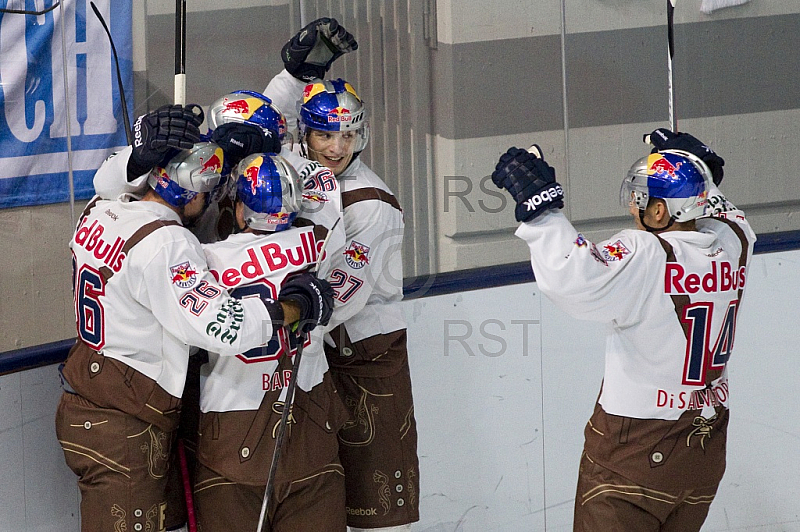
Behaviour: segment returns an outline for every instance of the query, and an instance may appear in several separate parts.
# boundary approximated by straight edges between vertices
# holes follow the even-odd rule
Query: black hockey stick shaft
[[[667,0],[667,22],[668,44],[668,80],[669,114],[669,124],[671,130],[677,132],[677,121],[675,111],[674,82],[673,69],[673,62],[675,46],[674,45],[674,12],[676,0]]]
[[[174,104],[186,105],[186,75],[185,70],[186,48],[186,0],[176,0],[175,23],[175,67],[174,90]]]
[[[264,497],[262,504],[257,532],[263,532],[268,521],[269,502],[274,492],[275,477],[281,454],[290,412],[293,401],[299,367],[306,338],[306,334],[302,331],[298,336],[298,342],[289,383],[287,389],[286,396],[276,437],[272,460],[267,480]],[[341,218],[338,218],[327,234],[320,249],[316,262],[310,272],[318,272],[326,248],[329,240]]]
[[[91,7],[95,14],[99,20],[107,35],[111,46],[116,68],[117,79],[120,96],[122,111],[124,127],[128,144],[133,144],[133,137],[129,118],[127,105],[118,56],[114,42],[109,29],[103,17],[100,13],[94,2],[90,2]]]

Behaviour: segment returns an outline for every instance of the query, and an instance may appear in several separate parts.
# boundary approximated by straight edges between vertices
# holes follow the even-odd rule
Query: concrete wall
[[[487,180],[499,155],[510,146],[539,142],[567,192],[566,212],[583,233],[597,239],[627,225],[626,211],[618,205],[618,185],[631,163],[646,152],[640,135],[667,123],[666,14],[663,0],[559,0],[478,2],[473,0],[238,0],[225,2],[195,1],[187,3],[187,100],[205,105],[234,88],[261,90],[282,65],[276,52],[304,21],[323,15],[336,16],[360,38],[360,49],[337,62],[330,75],[351,79],[370,107],[374,134],[363,156],[397,193],[406,212],[405,275],[410,276],[525,260],[526,250],[512,238],[512,205]],[[799,162],[797,123],[800,113],[800,4],[794,0],[758,0],[703,16],[699,10],[700,0],[682,0],[676,10],[675,97],[679,128],[697,134],[727,159],[724,189],[734,202],[745,207],[758,233],[800,229],[800,192],[794,172]],[[86,201],[78,200],[74,211],[66,204],[0,211],[3,321],[0,352],[72,337],[69,242],[73,220]],[[174,1],[134,2],[135,116],[172,100]]]

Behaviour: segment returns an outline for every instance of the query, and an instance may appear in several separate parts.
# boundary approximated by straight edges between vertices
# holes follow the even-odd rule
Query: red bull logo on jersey
[[[370,250],[369,246],[364,245],[356,241],[351,241],[350,246],[343,252],[346,262],[351,268],[360,269],[369,264],[369,259],[368,254]]]
[[[303,192],[303,200],[322,204],[327,203],[329,200],[327,196],[322,192],[313,190],[311,191],[307,191]]]
[[[746,271],[746,266],[736,267],[727,261],[711,261],[709,269],[705,271],[688,271],[683,265],[676,263],[667,263],[665,274],[665,294],[694,294],[699,292],[710,293],[732,291],[743,289],[745,285]]]
[[[198,276],[198,271],[193,267],[189,261],[184,262],[170,267],[171,282],[180,288],[185,289],[191,288],[196,283]]]
[[[630,250],[623,244],[621,240],[617,240],[616,242],[604,245],[602,253],[606,261],[620,261],[630,254]]]
[[[313,229],[309,227],[302,230],[298,236],[295,232],[280,233],[284,238],[259,246],[255,246],[247,249],[245,258],[237,265],[233,263],[224,268],[211,267],[210,272],[219,283],[228,288],[251,283],[255,280],[265,278],[272,272],[280,271],[288,267],[294,270],[316,263],[323,241],[317,242],[313,233]]]
[[[653,175],[661,175],[666,174],[670,177],[676,177],[676,171],[679,170],[683,163],[678,161],[674,164],[669,161],[664,157],[659,154],[653,154],[648,161],[649,165],[649,169],[648,174]]]
[[[328,111],[327,119],[328,123],[337,123],[348,122],[352,121],[352,117],[351,112],[349,109],[339,106]]]

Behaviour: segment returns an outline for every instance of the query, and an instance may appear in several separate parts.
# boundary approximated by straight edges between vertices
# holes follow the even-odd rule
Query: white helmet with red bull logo
[[[622,184],[620,192],[620,202],[627,207],[632,201],[641,212],[645,210],[651,197],[663,199],[671,216],[671,221],[684,222],[696,219],[704,215],[707,204],[707,195],[711,180],[711,172],[706,164],[699,158],[691,153],[679,150],[661,150],[642,158],[633,164]]]
[[[223,179],[224,152],[217,144],[210,142],[201,142],[194,145],[191,149],[175,151],[173,156],[152,169],[148,177],[148,185],[169,204],[179,208],[184,206],[188,203],[199,193],[206,192],[206,205],[219,200],[227,190],[226,184],[227,180]]]
[[[353,151],[357,153],[365,148],[369,138],[369,126],[367,120],[366,106],[350,83],[340,78],[335,80],[319,81],[306,85],[302,98],[298,102],[299,125],[301,140],[305,137],[307,128],[331,132],[342,131],[355,131],[357,136]]]
[[[287,132],[285,116],[272,102],[268,97],[255,91],[239,90],[225,95],[214,102],[209,108],[208,119],[209,128],[213,131],[221,125],[227,123],[235,122],[257,126],[263,130],[275,132],[281,141],[285,141]]]
[[[233,172],[236,180],[236,198],[243,203],[245,223],[252,229],[263,231],[281,231],[290,228],[301,208],[303,183],[297,172],[283,157],[274,154],[259,153],[246,156],[236,167]]]

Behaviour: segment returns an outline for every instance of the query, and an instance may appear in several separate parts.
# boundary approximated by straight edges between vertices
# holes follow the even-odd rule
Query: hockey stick
[[[292,407],[300,362],[306,338],[306,333],[302,332],[298,335],[298,343],[292,368],[292,372],[287,389],[279,427],[276,436],[272,460],[269,472],[260,514],[257,532],[262,532],[268,520],[269,501],[274,492],[275,475],[280,458],[290,411]],[[341,218],[338,218],[331,228],[326,236],[320,249],[316,262],[310,271],[317,272],[329,240]]]
[[[185,105],[186,91],[185,57],[186,51],[186,0],[176,0],[175,25],[175,67],[174,90],[174,104]]]
[[[668,41],[668,74],[669,122],[671,131],[676,132],[677,122],[675,115],[674,81],[673,74],[674,40],[674,12],[676,0],[667,0],[667,19]]]
[[[186,4],[185,0],[176,0],[175,25],[175,61],[174,104],[185,105],[186,95],[185,68]],[[194,508],[192,488],[189,476],[188,465],[185,452],[185,443],[179,438],[177,443],[182,475],[187,516],[187,524],[188,532],[197,532],[196,516]]]
[[[123,84],[122,80],[117,51],[109,29],[105,21],[94,2],[90,2],[90,6],[99,20],[107,35],[111,46],[116,68],[117,79],[120,96],[124,126],[127,141],[129,145],[133,144],[133,139]]]

